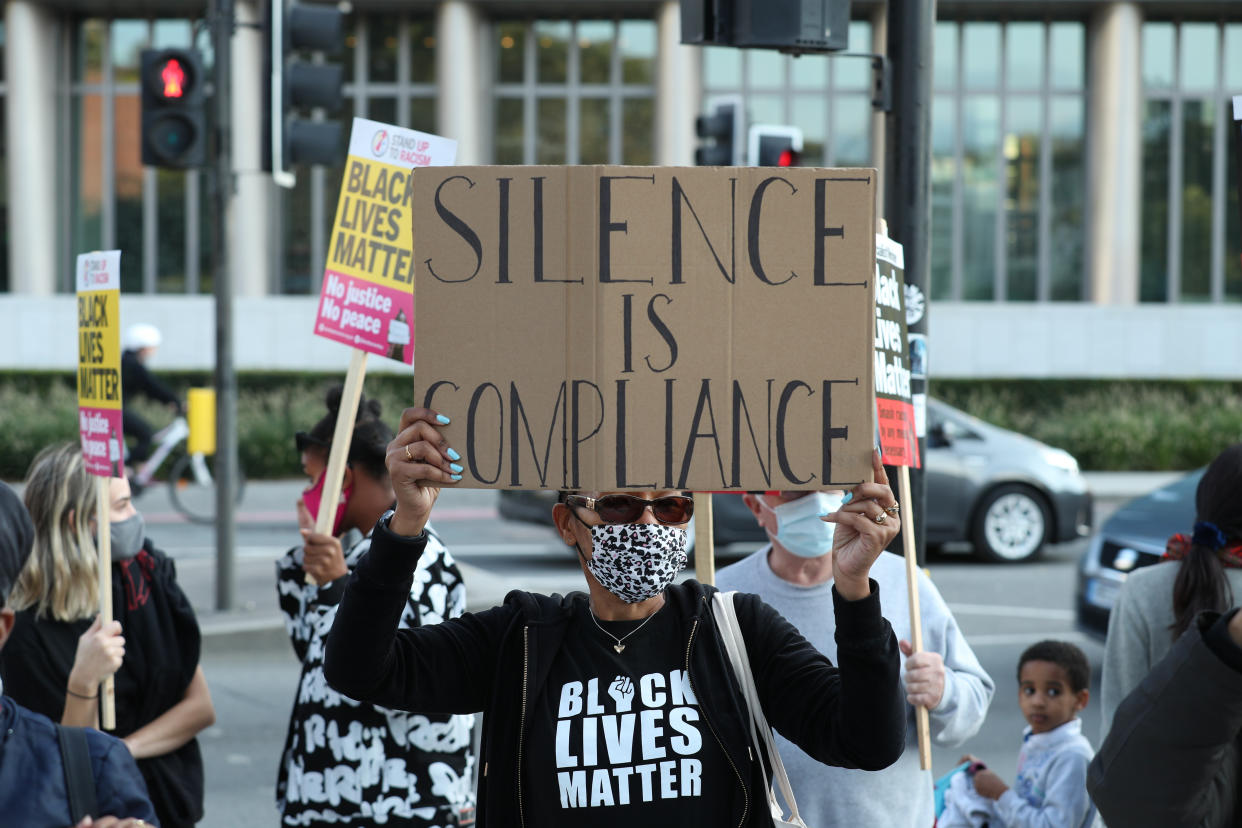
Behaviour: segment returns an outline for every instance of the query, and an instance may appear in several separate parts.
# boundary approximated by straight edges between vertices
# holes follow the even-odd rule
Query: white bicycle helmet
[[[122,345],[123,350],[138,350],[151,347],[158,347],[162,341],[162,337],[158,328],[148,323],[138,323],[130,326],[125,332]]]

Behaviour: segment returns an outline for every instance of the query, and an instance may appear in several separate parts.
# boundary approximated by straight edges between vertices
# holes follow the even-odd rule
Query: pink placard
[[[122,438],[122,410],[90,407],[79,407],[79,414],[81,443],[86,470],[93,475],[105,477],[125,477]]]
[[[361,350],[410,364],[413,360],[413,296],[408,287],[403,290],[360,279],[332,270],[326,270],[315,327],[315,333]]]

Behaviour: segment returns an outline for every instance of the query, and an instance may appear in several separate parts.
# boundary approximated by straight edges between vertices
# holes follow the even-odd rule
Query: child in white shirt
[[[1028,725],[1019,755],[1017,777],[1012,789],[973,756],[963,757],[972,763],[967,772],[955,775],[945,799],[945,809],[937,822],[938,828],[1088,828],[1093,822],[1096,810],[1086,791],[1087,770],[1094,751],[1082,733],[1077,713],[1086,707],[1089,697],[1090,667],[1081,649],[1066,642],[1042,641],[1025,650],[1018,664],[1019,704]]]

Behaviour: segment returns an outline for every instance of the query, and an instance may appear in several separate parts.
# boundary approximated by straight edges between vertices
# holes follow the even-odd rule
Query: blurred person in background
[[[850,825],[859,828],[885,828],[896,825],[929,828],[935,821],[932,776],[919,768],[915,706],[928,707],[933,743],[942,746],[960,746],[982,727],[995,690],[994,682],[982,667],[933,582],[920,572],[918,579],[924,650],[914,654],[904,559],[885,550],[872,565],[871,576],[880,585],[881,613],[891,623],[903,656],[907,722],[907,747],[900,759],[890,767],[874,772],[828,766],[816,761],[779,734],[776,739],[801,812],[808,825]],[[837,658],[836,625],[832,607],[834,524],[821,520],[819,516],[839,509],[846,501],[845,491],[787,492],[741,495],[771,542],[747,557],[717,572],[717,588],[757,594],[790,621],[816,649],[835,662]],[[886,521],[899,522],[899,505],[885,511]]]
[[[32,828],[62,828],[79,817],[71,803],[70,786],[84,783],[67,770],[61,744],[71,735],[48,718],[23,707],[4,694],[0,683],[0,794],[0,812],[6,824]],[[140,828],[156,821],[141,775],[121,741],[95,730],[79,729],[79,749],[85,751],[85,764],[94,793],[96,821],[88,813],[76,828],[93,824],[105,828]],[[0,651],[14,630],[17,614],[7,604],[10,591],[29,557],[35,532],[30,517],[16,494],[6,485],[0,482]],[[74,803],[84,811],[88,806]],[[72,757],[74,748],[65,748]]]
[[[215,712],[200,661],[200,634],[195,613],[176,579],[175,564],[146,538],[144,520],[131,502],[128,482],[122,478],[109,479],[113,622],[102,625],[98,617],[99,595],[95,478],[86,472],[79,445],[65,443],[40,451],[28,472],[24,499],[34,523],[34,550],[20,574],[9,600],[19,621],[0,661],[5,693],[31,709],[67,725],[98,727],[100,683],[115,670],[116,734],[137,761],[161,825],[167,828],[191,827],[203,817],[203,763],[196,735],[214,722]]]
[[[1194,826],[1198,828],[1242,828],[1242,613],[1236,608],[1223,614],[1212,611],[1202,611],[1164,657],[1116,709],[1111,730],[1089,768],[1087,783],[1090,794],[1108,824],[1122,828],[1166,828],[1170,826]]]
[[[137,397],[144,396],[153,401],[166,404],[178,415],[184,414],[184,407],[176,394],[156,378],[146,365],[162,342],[162,336],[158,328],[151,324],[137,323],[126,329],[122,339],[121,369],[123,417],[123,432],[125,436],[134,438],[135,442],[129,451],[128,462],[136,466],[150,457],[154,428],[131,406]]]
[[[1191,535],[1175,534],[1169,539],[1163,562],[1129,573],[1110,616],[1102,678],[1102,720],[1101,740],[1108,734],[1118,705],[1165,655],[1177,639],[1191,627],[1194,618],[1203,611],[1224,612],[1242,598],[1242,442],[1224,449],[1209,465],[1196,490],[1196,519]]]
[[[326,470],[341,401],[341,388],[333,388],[326,397],[327,414],[308,432],[297,432],[294,440],[308,487],[295,504],[302,541],[276,562],[278,600],[294,650],[303,665],[278,773],[277,802],[283,826],[407,826],[421,828],[469,824],[474,810],[472,731],[475,717],[428,714],[359,703],[328,687],[323,674],[324,641],[332,625],[347,576],[370,545],[369,529],[397,500],[383,459],[393,432],[382,420],[378,401],[360,401],[331,532],[320,535],[313,530],[321,508]],[[403,628],[433,624],[465,613],[466,593],[461,573],[446,547],[435,537],[417,560],[418,575],[406,595],[401,620]],[[339,538],[352,530],[369,533],[345,550]]]

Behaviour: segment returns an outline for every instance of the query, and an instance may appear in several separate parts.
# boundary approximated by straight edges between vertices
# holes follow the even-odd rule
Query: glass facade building
[[[1242,152],[1229,103],[1232,96],[1242,95],[1242,23],[1148,20],[1142,30],[1143,140],[1141,299],[1146,302],[1214,302],[1242,300],[1242,250],[1237,185],[1238,154]]]
[[[872,111],[869,53],[882,48],[883,5],[857,2],[848,55],[788,57],[768,50],[694,49],[687,82],[662,77],[669,3],[576,2],[572,18],[563,5],[453,3],[471,8],[472,48],[443,43],[436,4],[355,6],[344,52],[346,112],[428,131],[443,130],[447,72],[460,65],[474,79],[473,162],[504,164],[625,164],[688,163],[693,144],[672,140],[719,96],[741,96],[749,123],[793,124],[805,133],[805,165],[882,166],[883,119]],[[993,3],[943,3],[934,34],[932,133],[932,298],[952,302],[1093,302],[1090,205],[1101,162],[1090,153],[1090,135],[1108,111],[1092,107],[1093,4],[1009,3],[1002,18]],[[138,54],[142,48],[208,43],[200,17],[107,18],[31,0],[21,5],[38,7],[57,32],[54,118],[56,227],[57,292],[68,291],[72,259],[81,250],[118,247],[124,255],[124,290],[149,294],[209,293],[213,243],[207,173],[146,169],[139,153]],[[1134,299],[1144,303],[1230,303],[1242,300],[1242,247],[1229,97],[1242,93],[1242,6],[1209,3],[1211,13],[1188,18],[1173,2],[1141,4],[1140,159],[1133,184],[1140,197]],[[267,206],[273,242],[263,254],[266,294],[308,294],[317,291],[341,169],[302,170],[294,190],[269,189]],[[14,269],[12,213],[23,208],[9,175],[24,160],[9,150],[14,127],[5,26],[0,27],[0,250],[0,291],[21,292]],[[683,125],[661,122],[661,95],[675,95]]]

